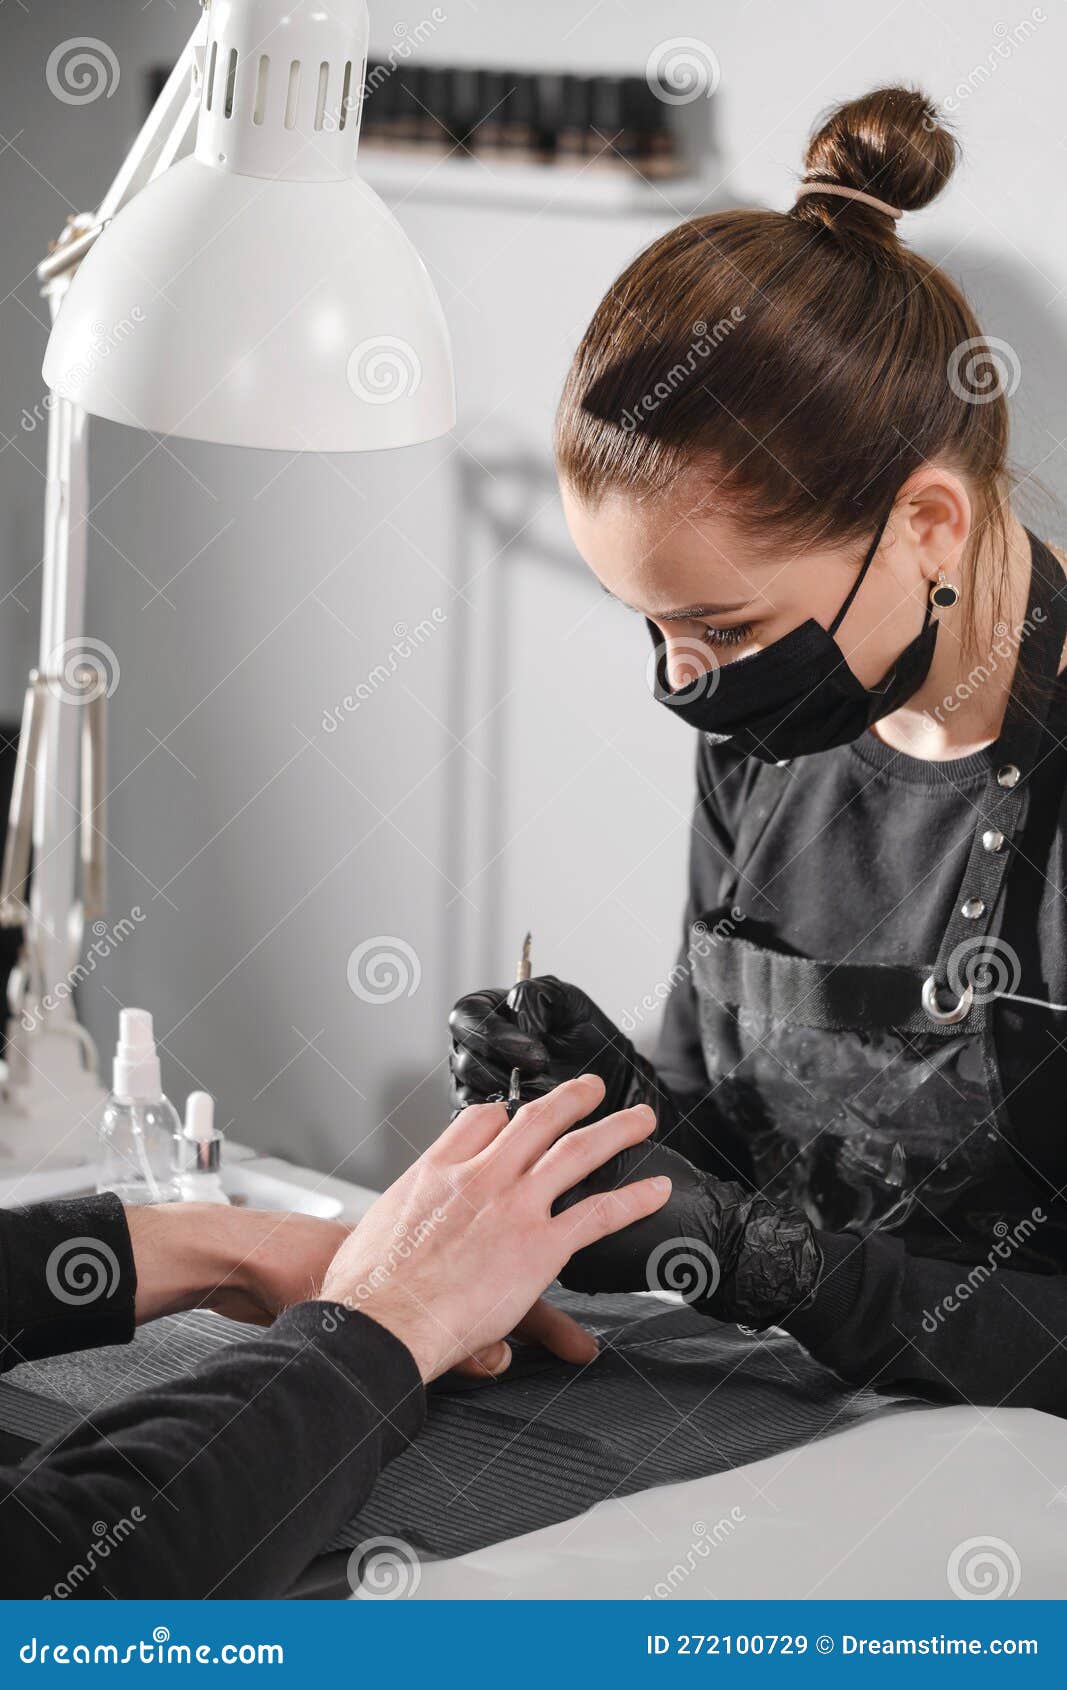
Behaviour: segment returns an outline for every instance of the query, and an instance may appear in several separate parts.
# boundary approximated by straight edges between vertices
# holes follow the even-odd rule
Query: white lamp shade
[[[152,431],[223,443],[288,450],[357,451],[412,444],[438,436],[454,425],[455,408],[449,336],[439,302],[418,254],[381,200],[355,173],[368,33],[366,0],[214,0],[199,82],[201,95],[195,155],[163,172],[125,206],[82,261],[60,308],[46,354],[43,374],[50,389],[94,414]]]
[[[435,291],[418,254],[378,196],[357,177],[328,181],[269,180],[231,173],[189,157],[152,182],[122,211],[83,261],[59,312],[45,355],[44,376],[49,388],[94,414],[151,431],[216,442],[285,450],[358,451],[417,443],[445,433],[456,420],[449,335]]]

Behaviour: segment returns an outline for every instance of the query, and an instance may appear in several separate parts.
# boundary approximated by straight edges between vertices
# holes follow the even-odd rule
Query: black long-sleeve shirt
[[[95,1414],[76,1431],[14,1466],[0,1466],[0,1597],[269,1597],[283,1595],[322,1547],[358,1510],[384,1465],[416,1436],[425,1414],[425,1393],[413,1359],[403,1343],[371,1318],[313,1301],[288,1309],[262,1337],[227,1350],[184,1380],[136,1394]],[[122,1204],[106,1196],[0,1213],[0,1369],[31,1358],[130,1340],[134,1327],[135,1266]]]
[[[785,1323],[815,1356],[855,1382],[893,1381],[945,1399],[1036,1406],[1067,1416],[1067,1260],[1055,1259],[1065,1240],[1063,1191],[1067,1181],[1067,1013],[1000,1000],[994,1034],[1013,1146],[1033,1178],[1048,1216],[1049,1272],[1027,1272],[997,1257],[987,1272],[909,1252],[906,1225],[900,1235],[819,1233],[826,1266],[814,1301]],[[791,786],[745,867],[744,910],[776,931],[776,942],[805,956],[914,964],[933,960],[959,891],[976,823],[976,805],[996,747],[951,762],[929,762],[892,751],[869,733],[853,745],[793,762]],[[1064,1006],[1067,996],[1067,677],[1057,682],[1041,757],[1031,772],[1030,810],[1010,867],[1001,935],[1019,959],[1018,993]],[[687,938],[666,1012],[658,1059],[660,1076],[691,1113],[692,1125],[669,1142],[694,1161],[734,1177],[745,1172],[745,1147],[715,1110],[701,1047],[698,1004],[687,964]],[[700,738],[685,927],[720,904],[740,819],[758,766]]]

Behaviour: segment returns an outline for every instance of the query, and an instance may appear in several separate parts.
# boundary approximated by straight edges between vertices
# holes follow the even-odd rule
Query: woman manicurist
[[[498,991],[465,997],[453,1012],[453,1070],[459,1102],[503,1089],[514,1064],[532,1091],[588,1068],[607,1082],[606,1110],[644,1099],[658,1110],[657,1144],[621,1156],[605,1177],[669,1170],[674,1194],[659,1214],[573,1258],[566,1282],[590,1289],[639,1288],[669,1239],[695,1240],[707,1264],[700,1305],[721,1319],[784,1327],[848,1379],[905,1382],[933,1395],[1067,1410],[1067,1125],[1067,907],[1064,896],[1067,599],[1058,555],[1022,527],[1009,502],[1006,399],[976,319],[950,279],[900,241],[898,218],[929,203],[950,177],[956,147],[920,94],[889,88],[838,109],[813,138],[795,205],[788,213],[734,210],[680,225],[633,262],[600,304],[571,368],[558,419],[557,460],[572,537],[602,586],[648,621],[659,699],[697,734],[697,794],[683,950],[654,1069],[580,989],[549,978],[531,981],[514,1016]]]

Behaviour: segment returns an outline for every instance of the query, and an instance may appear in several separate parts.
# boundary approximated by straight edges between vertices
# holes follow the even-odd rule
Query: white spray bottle
[[[190,1094],[187,1100],[185,1121],[181,1136],[180,1193],[182,1200],[228,1205],[230,1200],[222,1186],[220,1171],[222,1135],[214,1126],[214,1102],[209,1094],[199,1091]]]
[[[98,1192],[114,1192],[127,1206],[175,1201],[179,1194],[175,1174],[175,1152],[180,1126],[177,1112],[162,1091],[160,1062],[154,1038],[151,1013],[137,1008],[120,1011],[120,1032],[114,1062],[113,1089],[104,1106],[98,1127],[103,1149],[97,1184]]]

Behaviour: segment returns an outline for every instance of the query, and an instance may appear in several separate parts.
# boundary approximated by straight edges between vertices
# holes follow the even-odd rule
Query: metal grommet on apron
[[[729,914],[743,899],[744,871],[772,817],[784,819],[794,771],[761,766],[752,786],[718,907],[701,915],[690,952],[705,1061],[716,1107],[750,1155],[753,1178],[769,1197],[803,1207],[819,1227],[840,1231],[900,1230],[912,1252],[955,1260],[984,1259],[990,1245],[990,1217],[1030,1211],[1043,1195],[1031,1172],[1011,1147],[993,1032],[996,999],[1013,957],[999,936],[1006,882],[1029,805],[1028,773],[1038,761],[1067,627],[1067,596],[1062,569],[1047,547],[1031,535],[1031,579],[1015,677],[984,790],[976,802],[975,828],[967,865],[935,959],[924,966],[856,963],[798,955],[784,948],[764,924]],[[1024,1245],[1016,1265],[1028,1266]]]

